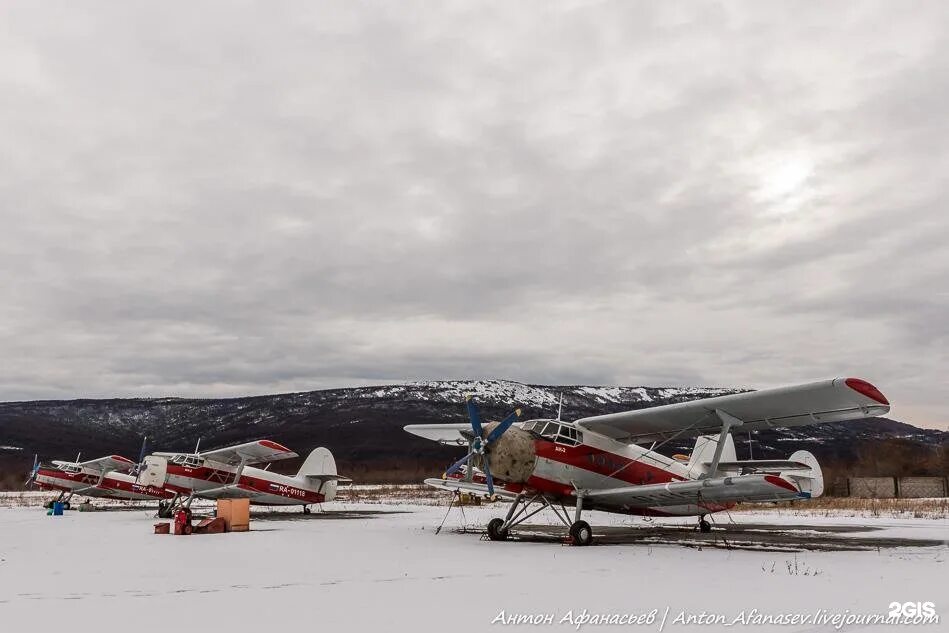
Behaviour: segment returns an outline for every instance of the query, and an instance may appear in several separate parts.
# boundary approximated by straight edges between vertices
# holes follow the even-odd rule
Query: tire
[[[68,502],[64,502],[63,507],[64,510],[70,510],[71,508],[70,502],[66,501]]]
[[[487,532],[491,541],[503,541],[507,539],[509,535],[508,530],[500,528],[505,522],[499,518],[495,518],[490,521],[487,526]]]
[[[701,533],[711,533],[711,525],[707,520],[701,519],[699,523],[699,529]]]
[[[577,546],[585,546],[590,545],[593,541],[592,529],[587,522],[580,520],[571,525],[570,530],[571,544]]]

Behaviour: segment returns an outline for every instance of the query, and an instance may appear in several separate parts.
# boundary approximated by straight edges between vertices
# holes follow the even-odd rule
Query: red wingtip
[[[263,446],[269,448],[273,450],[284,452],[291,452],[290,449],[278,443],[268,440],[260,440],[258,443]]]
[[[763,478],[768,482],[779,487],[786,489],[793,492],[798,492],[798,489],[794,485],[782,478],[778,476],[772,475],[767,475]]]
[[[884,395],[873,385],[866,381],[856,378],[847,378],[845,381],[846,385],[855,391],[881,404],[886,405],[890,404]]]

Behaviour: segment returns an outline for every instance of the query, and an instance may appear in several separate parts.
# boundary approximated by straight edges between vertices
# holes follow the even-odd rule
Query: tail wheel
[[[490,521],[487,526],[488,537],[493,541],[503,541],[507,539],[509,535],[508,529],[502,529],[504,522],[501,518],[495,518]]]
[[[700,519],[699,524],[699,529],[701,533],[711,533],[711,524],[704,519]]]
[[[579,520],[572,524],[569,531],[572,544],[578,546],[586,546],[592,544],[593,538],[592,529],[586,521]]]

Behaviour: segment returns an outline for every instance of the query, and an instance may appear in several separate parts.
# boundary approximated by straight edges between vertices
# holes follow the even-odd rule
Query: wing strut
[[[722,428],[712,460],[708,472],[699,478],[714,478],[717,474],[720,461],[726,439],[732,427],[739,427],[743,425],[743,421],[719,409],[715,409],[715,413],[722,423]]]

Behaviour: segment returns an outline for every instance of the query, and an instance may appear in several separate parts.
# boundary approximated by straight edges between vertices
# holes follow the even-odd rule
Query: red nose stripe
[[[845,381],[846,385],[855,391],[881,404],[886,405],[890,404],[883,394],[874,386],[868,382],[857,378],[847,378]]]

